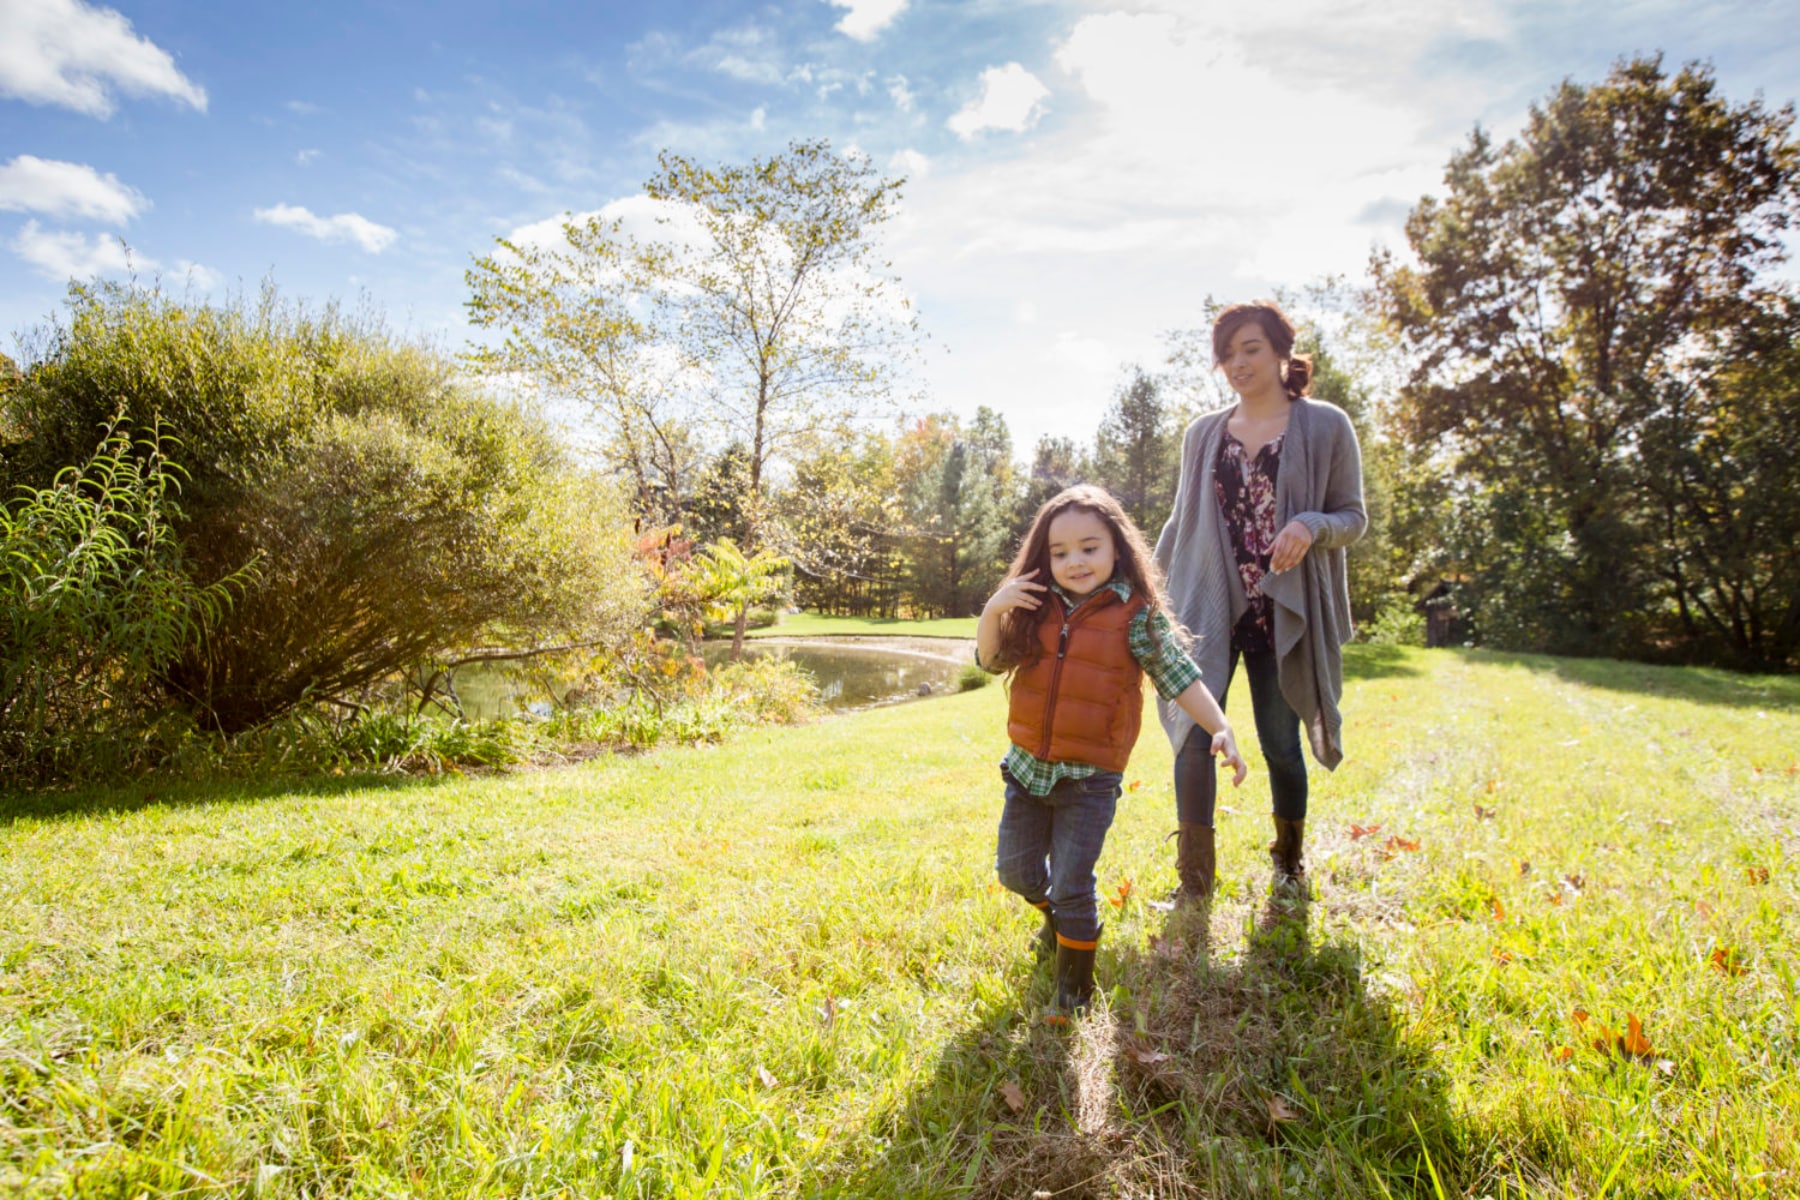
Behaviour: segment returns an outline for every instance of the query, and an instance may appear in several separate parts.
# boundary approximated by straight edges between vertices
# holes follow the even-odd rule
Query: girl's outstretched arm
[[[1042,598],[1036,594],[1045,591],[1045,585],[1032,581],[1038,572],[1034,570],[1005,580],[985,606],[978,623],[976,652],[978,663],[991,671],[1000,649],[1001,617],[1006,612],[1019,607],[1035,610],[1041,606]]]
[[[1223,711],[1202,682],[1195,682],[1175,698],[1175,703],[1203,729],[1212,735],[1211,753],[1222,756],[1226,764],[1234,769],[1233,786],[1239,786],[1247,776],[1247,767],[1238,750],[1233,732]]]

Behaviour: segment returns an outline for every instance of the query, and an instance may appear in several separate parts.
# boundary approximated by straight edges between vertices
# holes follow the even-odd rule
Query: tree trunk
[[[740,660],[747,627],[747,614],[749,605],[746,603],[739,606],[734,623],[734,637],[731,655],[734,663]]]

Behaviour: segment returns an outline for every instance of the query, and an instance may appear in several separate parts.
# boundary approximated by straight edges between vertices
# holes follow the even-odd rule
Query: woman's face
[[[1048,547],[1052,578],[1066,593],[1077,599],[1085,597],[1110,580],[1115,569],[1116,553],[1110,529],[1096,513],[1072,507],[1051,519],[1048,534]]]
[[[1241,325],[1230,338],[1218,363],[1232,389],[1241,397],[1258,397],[1273,389],[1282,391],[1281,362],[1259,321],[1251,320]]]

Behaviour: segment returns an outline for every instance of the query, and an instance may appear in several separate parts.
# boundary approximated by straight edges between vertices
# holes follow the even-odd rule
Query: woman
[[[1238,397],[1236,404],[1198,418],[1185,433],[1175,508],[1155,548],[1175,617],[1194,635],[1193,655],[1221,706],[1240,658],[1246,671],[1258,739],[1269,769],[1275,834],[1270,850],[1276,885],[1301,882],[1308,778],[1298,732],[1304,723],[1314,758],[1329,770],[1340,761],[1341,646],[1352,636],[1344,549],[1365,530],[1359,447],[1349,417],[1330,403],[1308,399],[1311,361],[1292,352],[1295,329],[1274,302],[1259,301],[1225,308],[1212,327],[1215,362]],[[1181,709],[1163,702],[1159,714],[1176,752],[1179,900],[1210,897],[1215,875],[1214,811],[1217,786],[1209,739]]]

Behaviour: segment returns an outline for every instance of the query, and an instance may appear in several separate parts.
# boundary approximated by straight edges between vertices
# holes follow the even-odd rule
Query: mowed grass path
[[[722,748],[677,749],[507,777],[334,781],[300,787],[148,787],[0,800],[0,1194],[24,1196],[1508,1196],[1790,1196],[1800,1191],[1800,1085],[1793,944],[1800,823],[1800,681],[1479,654],[1356,648],[1346,703],[1348,761],[1314,780],[1310,904],[1268,902],[1264,776],[1224,800],[1221,897],[1208,913],[1167,916],[1142,902],[1173,883],[1168,749],[1147,729],[1100,870],[1109,904],[1100,1011],[1068,1029],[1040,1019],[1049,986],[1025,949],[1033,920],[990,881],[1005,697],[998,688],[743,736]]]

